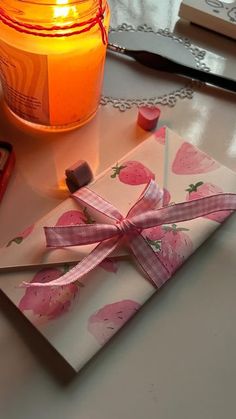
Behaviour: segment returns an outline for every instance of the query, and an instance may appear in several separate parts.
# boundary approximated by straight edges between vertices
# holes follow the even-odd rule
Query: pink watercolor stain
[[[17,236],[12,239],[7,243],[7,247],[14,243],[19,244],[21,244],[24,239],[25,239],[30,235],[34,228],[34,224],[28,227],[23,231],[18,234]]]
[[[173,173],[180,175],[196,174],[205,173],[218,169],[221,165],[209,156],[189,143],[184,142],[181,146],[177,152],[174,160],[172,165],[172,169]]]
[[[193,251],[193,245],[191,240],[187,233],[188,229],[186,228],[180,227],[174,224],[170,226],[158,226],[144,231],[144,235],[147,241],[154,251],[158,252],[159,259],[167,269],[172,274],[178,269],[191,254]]]
[[[105,258],[99,265],[99,266],[108,272],[113,273],[117,273],[118,269],[118,265],[117,261],[113,260],[110,258]]]
[[[79,292],[79,288],[75,283],[67,285],[58,287],[47,287],[27,288],[24,295],[21,299],[18,306],[21,311],[31,310],[35,315],[40,317],[43,316],[50,320],[58,318],[69,310],[72,304]],[[44,269],[39,271],[32,279],[31,283],[38,282],[42,283],[54,280],[60,277],[63,273],[58,269],[54,269]]]
[[[75,225],[82,224],[86,223],[86,218],[85,214],[81,211],[77,210],[70,210],[68,211],[67,211],[60,216],[56,223],[56,226],[62,226]]]
[[[218,186],[208,182],[205,183],[201,181],[194,184],[190,184],[188,188],[186,190],[188,193],[186,197],[186,201],[190,201],[208,196],[214,195],[216,194],[220,194],[224,192],[223,189]],[[219,223],[222,223],[225,219],[231,215],[233,211],[218,211],[205,216],[203,217]]]
[[[140,304],[132,300],[123,300],[121,301],[106,305],[100,309],[95,313],[91,315],[88,321],[88,330],[94,337],[100,345],[104,345],[129,319],[138,311],[141,306]]]
[[[166,127],[164,126],[162,127],[156,131],[155,131],[154,135],[156,140],[159,144],[163,145],[165,144],[166,136]]]
[[[130,185],[136,185],[147,184],[151,179],[155,179],[155,174],[148,168],[140,162],[136,161],[126,161],[128,162],[124,162],[119,166],[118,164],[112,168],[113,170],[113,174],[112,172],[111,178],[115,179],[117,175],[118,177],[120,182]]]
[[[163,206],[167,206],[170,202],[171,200],[171,196],[169,191],[165,188],[163,190]]]

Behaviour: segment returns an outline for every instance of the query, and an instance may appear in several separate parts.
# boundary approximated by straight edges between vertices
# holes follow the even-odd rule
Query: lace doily
[[[173,107],[179,99],[192,98],[194,93],[193,87],[200,84],[197,82],[186,82],[175,76],[162,73],[158,73],[154,70],[145,67],[133,61],[126,62],[124,56],[120,57],[115,56],[108,53],[106,62],[103,92],[101,99],[101,104],[104,105],[110,104],[121,111],[128,110],[135,106],[153,106],[160,104]],[[179,37],[172,33],[167,29],[161,29],[154,31],[151,26],[141,25],[136,28],[130,25],[124,23],[116,28],[111,28],[110,33],[125,31],[152,32],[157,35],[157,39],[167,46],[167,51],[171,47],[179,54],[191,65],[206,71],[210,70],[205,63],[204,58],[207,52],[191,44],[189,39]]]

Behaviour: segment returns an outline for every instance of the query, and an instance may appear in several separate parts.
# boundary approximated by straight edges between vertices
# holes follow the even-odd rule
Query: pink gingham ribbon
[[[100,223],[90,224],[84,224],[69,226],[45,227],[45,234],[48,247],[53,248],[99,243],[88,256],[87,256],[69,271],[58,279],[45,283],[24,283],[25,286],[35,287],[60,286],[69,284],[78,280],[96,267],[119,246],[124,244],[128,247],[147,277],[155,287],[160,288],[169,278],[171,274],[163,264],[158,255],[147,242],[141,231],[146,229],[165,224],[169,224],[181,222],[197,218],[217,211],[236,210],[236,194],[224,193],[158,208],[162,202],[163,196],[163,192],[152,179],[137,201],[125,217],[111,204],[91,190],[87,188],[83,188],[72,195],[80,204],[94,209],[107,217],[110,223],[104,224]]]

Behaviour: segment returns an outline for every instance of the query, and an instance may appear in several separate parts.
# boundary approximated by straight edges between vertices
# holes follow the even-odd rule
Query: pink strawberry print
[[[95,223],[88,211],[87,208],[84,208],[83,212],[78,210],[71,210],[67,211],[61,215],[56,224],[56,226],[63,226],[83,224],[91,224]],[[115,262],[108,258],[103,261],[99,264],[100,267],[109,272],[111,272],[116,273],[117,269],[117,265]]]
[[[166,232],[163,228],[162,226],[157,226],[144,230],[143,229],[142,235],[146,238],[150,245],[154,246],[154,250],[160,250],[160,241],[164,236]]]
[[[59,287],[47,287],[27,288],[24,295],[20,301],[18,306],[21,311],[25,311],[30,310],[37,316],[42,317],[42,316],[50,320],[55,319],[59,317],[68,311],[79,292],[79,287],[75,283]],[[64,273],[58,269],[49,268],[40,270],[32,279],[31,283],[38,282],[44,283],[58,278]]]
[[[87,208],[84,208],[83,212],[79,210],[71,210],[67,211],[60,216],[56,224],[56,226],[65,226],[72,225],[85,224],[89,224],[94,223],[94,222],[91,217],[87,210]]]
[[[188,193],[186,197],[186,201],[191,201],[200,198],[217,194],[223,193],[224,191],[218,186],[211,183],[205,183],[201,181],[194,184],[190,184],[188,188],[186,190]],[[219,211],[205,216],[203,217],[220,223],[221,223],[233,212],[231,211]]]
[[[156,140],[159,144],[163,145],[165,144],[166,132],[166,127],[164,126],[162,127],[155,132],[154,135]]]
[[[218,169],[220,166],[220,164],[203,152],[192,145],[186,142],[184,142],[181,146],[177,152],[174,160],[172,165],[172,169],[173,173],[180,175],[196,174],[205,173]]]
[[[104,345],[140,308],[140,304],[132,300],[123,300],[121,301],[106,305],[89,317],[88,324],[88,330],[94,337],[100,345]]]
[[[117,261],[116,261],[111,258],[105,258],[99,265],[99,266],[108,272],[113,273],[117,273],[118,269],[118,265]]]
[[[24,230],[25,231],[20,232],[17,236],[12,239],[7,243],[7,247],[14,243],[19,244],[21,244],[23,240],[27,238],[30,235],[34,228],[34,225],[31,225]]]
[[[183,263],[190,255],[193,251],[193,247],[192,242],[190,238],[185,232],[189,229],[178,227],[175,223],[171,226],[166,226],[154,227],[148,234],[148,229],[143,232],[148,242],[152,247],[154,251],[158,252],[160,259],[164,265],[170,273],[174,273]]]
[[[162,204],[163,206],[167,206],[170,202],[171,201],[171,197],[170,192],[166,189],[164,187],[163,192],[163,200]]]
[[[129,161],[122,163],[121,167],[117,164],[115,167],[111,168],[113,169],[113,173],[110,178],[116,178],[117,175],[119,179],[122,183],[124,183],[130,185],[136,185],[147,184],[151,179],[155,179],[155,174],[150,171],[150,169],[149,169],[140,162],[136,161]]]
[[[147,229],[142,232],[145,238],[146,237],[150,242],[155,242],[157,246],[158,245],[157,241],[161,239],[165,234],[165,231],[162,226],[158,226],[151,228]],[[165,206],[166,206],[170,203],[171,197],[171,196],[168,190],[164,188],[163,191],[164,193],[163,197],[163,201],[162,205]]]

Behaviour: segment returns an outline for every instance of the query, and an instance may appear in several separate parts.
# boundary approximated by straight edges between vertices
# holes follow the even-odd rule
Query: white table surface
[[[1,296],[0,303],[0,418],[5,419],[39,419],[43,418],[58,419],[144,419],[235,419],[236,379],[236,365],[235,361],[236,343],[235,319],[236,315],[235,246],[236,220],[235,215],[212,237],[203,245],[159,294],[154,296],[128,325],[77,375],[72,377],[50,349],[12,307]],[[17,163],[15,172],[0,208],[0,244],[4,243],[17,232],[36,220],[60,202],[66,195],[62,182],[64,168],[74,162],[76,151],[78,158],[88,159],[96,173],[104,169],[133,147],[145,139],[148,134],[136,128],[136,108],[123,113],[109,106],[100,108],[96,118],[82,129],[67,134],[44,135],[33,132],[26,132],[7,118],[3,108],[0,114],[0,138],[11,141],[16,149]],[[161,125],[165,124],[236,172],[236,95],[209,88],[203,88],[194,93],[193,99],[180,100],[173,108],[161,106],[162,114]],[[125,22],[136,25],[146,23],[156,28],[168,28],[191,39],[197,45],[209,52],[208,62],[212,70],[223,72],[228,75],[235,71],[235,42],[199,28],[180,23],[176,24],[179,0],[111,0],[113,25]]]

